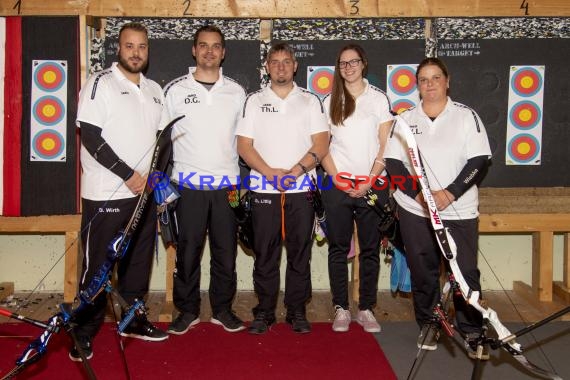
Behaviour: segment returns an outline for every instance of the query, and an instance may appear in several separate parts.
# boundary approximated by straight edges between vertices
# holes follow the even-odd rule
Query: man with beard
[[[84,255],[80,288],[85,290],[106,259],[109,243],[128,222],[136,206],[138,199],[144,188],[162,112],[163,99],[161,86],[142,75],[148,63],[148,34],[146,28],[138,23],[129,23],[122,26],[119,34],[118,63],[113,63],[110,68],[93,75],[81,91],[78,107],[77,123],[81,130],[81,161],[82,167],[81,186],[82,208],[81,241]],[[132,238],[128,251],[118,264],[118,293],[131,305],[137,299],[141,300],[148,292],[151,267],[156,235],[156,207],[146,207],[136,234]],[[74,329],[78,344],[88,360],[93,356],[91,343],[103,323],[107,300],[104,292],[95,298],[93,303],[76,316]],[[133,320],[121,335],[151,341],[161,341],[167,339],[168,335],[154,326],[143,316]],[[82,361],[76,346],[70,349],[69,358],[74,361]]]
[[[309,175],[315,175],[314,167],[328,154],[329,128],[323,106],[316,95],[296,85],[293,78],[298,66],[293,49],[288,44],[280,43],[272,46],[267,55],[266,65],[271,81],[269,86],[248,96],[237,129],[239,154],[252,169],[250,187],[252,196],[253,249],[255,256],[253,275],[254,288],[260,303],[253,309],[254,319],[247,330],[252,334],[264,334],[276,320],[275,312],[280,284],[280,271],[281,247],[285,244],[287,255],[284,302],[287,309],[286,321],[296,333],[309,333],[312,327],[306,317],[306,305],[311,295],[311,280],[310,265],[314,216],[314,209],[306,197],[310,182]]]
[[[237,250],[237,225],[235,215],[228,202],[227,193],[229,186],[237,185],[239,171],[235,129],[245,98],[245,91],[237,82],[223,75],[221,65],[226,53],[224,34],[215,25],[205,25],[195,32],[192,53],[196,61],[196,67],[191,67],[188,74],[174,80],[165,87],[165,102],[163,124],[180,115],[188,115],[173,128],[173,159],[172,180],[177,183],[181,195],[176,208],[179,232],[173,291],[173,302],[180,313],[168,327],[168,333],[181,335],[200,322],[200,281],[201,259],[207,235],[210,245],[210,274],[209,297],[212,313],[211,322],[222,327],[228,332],[239,332],[246,328],[232,310],[232,304],[237,288],[236,260]]]

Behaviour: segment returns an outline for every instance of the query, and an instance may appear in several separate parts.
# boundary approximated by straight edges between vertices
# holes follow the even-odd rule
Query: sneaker
[[[366,332],[377,333],[381,331],[381,328],[373,314],[371,310],[359,310],[357,314],[356,321],[363,327]]]
[[[469,358],[473,359],[477,359],[481,360],[486,361],[490,359],[489,349],[487,344],[483,344],[481,354],[479,358],[478,351],[479,345],[478,339],[481,335],[478,333],[468,333],[464,342],[464,344]]]
[[[433,351],[437,349],[437,341],[439,337],[440,333],[439,334],[439,329],[436,325],[430,324],[425,324],[422,328],[417,340],[417,347],[423,350]]]
[[[344,309],[340,306],[336,305],[335,308],[335,318],[332,326],[332,330],[336,332],[346,332],[349,330],[349,326],[351,322],[351,314],[349,310]]]
[[[311,332],[311,327],[310,323],[307,319],[304,311],[300,311],[300,310],[286,316],[286,322],[292,325],[292,331],[299,333],[307,333]]]
[[[87,360],[89,360],[93,357],[93,353],[90,338],[77,338],[77,342],[80,348]],[[73,346],[69,353],[69,357],[71,361],[78,362],[83,362],[77,346]]]
[[[146,318],[140,319],[134,319],[125,329],[125,330],[119,334],[124,337],[129,337],[143,340],[148,341],[162,341],[168,339],[168,334],[164,331],[157,328],[151,323]]]
[[[266,333],[271,325],[275,323],[275,316],[267,313],[263,311],[259,311],[255,316],[255,319],[251,323],[247,331],[251,334],[260,335]]]
[[[224,330],[228,332],[237,332],[241,331],[245,329],[245,327],[242,320],[236,316],[236,314],[231,310],[224,310],[211,318],[210,322],[214,324],[223,326]]]
[[[192,327],[198,324],[200,321],[199,317],[195,314],[192,313],[180,312],[174,321],[171,322],[168,327],[167,332],[171,334],[180,335],[184,334]]]

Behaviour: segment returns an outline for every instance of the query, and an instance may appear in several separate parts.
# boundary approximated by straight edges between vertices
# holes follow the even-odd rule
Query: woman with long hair
[[[374,193],[382,205],[387,201],[389,193],[388,184],[385,180],[385,167],[383,153],[393,118],[390,112],[390,102],[385,93],[369,83],[365,77],[368,69],[368,60],[362,46],[350,43],[341,49],[336,60],[332,93],[323,100],[329,119],[331,139],[328,155],[321,161],[326,173],[324,189],[322,196],[327,218],[329,248],[328,259],[329,275],[335,315],[332,330],[339,332],[348,331],[352,317],[349,309],[347,256],[349,252],[355,222],[358,230],[360,274],[359,300],[356,321],[368,332],[380,332],[380,327],[373,313],[377,300],[377,293],[380,264],[379,247],[381,237],[378,214],[368,206],[364,197],[370,192]]]

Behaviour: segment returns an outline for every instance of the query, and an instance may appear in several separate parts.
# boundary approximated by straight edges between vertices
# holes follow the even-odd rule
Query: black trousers
[[[441,259],[447,264],[447,260],[443,258],[429,219],[418,216],[407,211],[400,207],[399,212],[400,226],[406,252],[406,257],[411,273],[413,298],[416,321],[420,327],[429,322],[432,318],[434,305],[440,300],[440,285],[439,281]],[[469,287],[474,290],[480,291],[480,273],[477,266],[478,236],[478,219],[470,219],[466,220],[447,220],[443,222],[448,229],[457,246],[457,263]],[[462,296],[458,295],[453,297],[456,314],[457,326],[464,333],[481,332],[482,316],[480,312],[466,303]]]
[[[79,286],[81,290],[86,289],[107,258],[109,244],[128,223],[138,201],[138,197],[125,199],[105,201],[95,201],[82,199],[81,241],[83,253],[82,273]],[[139,225],[131,241],[125,256],[118,262],[117,271],[117,290],[127,303],[132,304],[135,299],[141,299],[148,293],[155,244],[157,224],[156,215],[156,206],[152,197],[148,201]],[[94,337],[104,321],[107,299],[104,291],[96,297],[93,305],[82,310],[76,318],[77,326],[75,330],[77,335],[83,337]]]
[[[237,224],[235,215],[228,202],[226,189],[213,190],[209,191],[188,189],[184,188],[180,191],[181,197],[178,201],[176,210],[179,227],[179,235],[174,276],[173,301],[178,310],[199,315],[201,298],[200,293],[201,261],[206,238],[208,234],[211,258],[210,263],[210,272],[209,295],[212,311],[214,315],[224,310],[230,310],[236,293],[237,283],[236,265],[237,247]]]
[[[333,304],[348,310],[349,305],[348,296],[348,277],[347,256],[350,250],[355,222],[357,227],[357,232],[360,251],[359,258],[360,270],[359,303],[359,310],[373,309],[377,301],[378,283],[380,267],[380,249],[381,233],[379,229],[380,218],[376,212],[366,204],[365,198],[352,198],[332,184],[332,178],[327,176],[324,183],[325,190],[321,191],[326,213],[328,234],[327,239],[329,244],[328,263],[329,275]],[[389,193],[388,186],[381,190],[372,190],[378,197],[378,203],[382,205],[386,203]]]
[[[305,310],[305,304],[309,299],[312,291],[310,266],[313,228],[314,224],[314,210],[312,205],[307,199],[306,192],[276,194],[252,193],[252,219],[254,234],[253,250],[255,255],[253,274],[254,287],[259,303],[253,310],[254,316],[261,310],[271,315],[275,312],[280,285],[280,267],[282,243],[286,247],[287,263],[285,281],[285,296],[284,300],[288,313]],[[284,229],[285,239],[281,237]]]

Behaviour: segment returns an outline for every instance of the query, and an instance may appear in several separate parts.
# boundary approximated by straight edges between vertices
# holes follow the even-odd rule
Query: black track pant
[[[138,201],[138,197],[125,199],[105,201],[95,201],[82,199],[81,241],[83,253],[82,273],[79,288],[84,289],[88,287],[93,277],[101,267],[107,258],[109,244],[128,223]],[[132,304],[135,299],[142,299],[148,291],[156,236],[156,206],[152,197],[148,201],[139,225],[131,241],[126,254],[118,263],[117,272],[117,290],[127,303]],[[107,298],[104,290],[94,301],[93,305],[86,308],[76,318],[77,325],[76,334],[83,337],[94,337],[104,321]]]
[[[280,285],[280,267],[282,243],[286,247],[287,261],[285,284],[285,296],[284,300],[288,313],[305,310],[305,304],[311,296],[311,277],[310,266],[313,228],[314,224],[314,210],[312,205],[307,199],[306,192],[298,193],[271,194],[257,193],[252,193],[252,219],[254,234],[253,250],[255,254],[255,260],[253,274],[254,288],[260,302],[253,310],[254,316],[260,310],[272,315],[275,311]],[[283,229],[285,233],[285,240],[281,239]]]
[[[400,207],[399,213],[401,232],[405,247],[407,261],[411,272],[412,288],[416,320],[420,327],[431,320],[433,306],[440,300],[440,264],[443,257],[439,247],[429,219],[418,216],[407,211]],[[467,283],[471,289],[480,291],[480,273],[477,266],[478,236],[478,219],[470,219],[466,220],[447,220],[443,222],[448,229],[457,246],[457,263]],[[454,296],[454,303],[458,328],[464,333],[481,332],[482,316],[476,309],[466,304],[462,296]]]
[[[347,256],[350,250],[355,222],[357,227],[358,239],[360,251],[359,255],[360,273],[359,300],[359,310],[373,309],[377,301],[378,282],[380,267],[379,252],[381,236],[379,229],[380,216],[366,203],[365,198],[353,198],[344,192],[331,185],[331,176],[326,177],[322,194],[323,202],[326,209],[328,234],[327,239],[329,244],[328,265],[331,290],[333,298],[333,304],[348,310],[348,275]],[[386,203],[388,196],[388,185],[386,189],[372,191],[378,195],[378,203],[382,205]]]
[[[237,285],[236,263],[237,247],[237,224],[235,215],[228,202],[226,189],[213,190],[209,191],[185,189],[181,189],[181,197],[178,201],[176,212],[179,226],[179,235],[174,278],[173,301],[178,310],[199,315],[200,309],[200,291],[201,261],[206,237],[208,233],[211,258],[210,265],[210,275],[209,294],[212,311],[214,316],[221,311],[230,310],[235,296]]]

